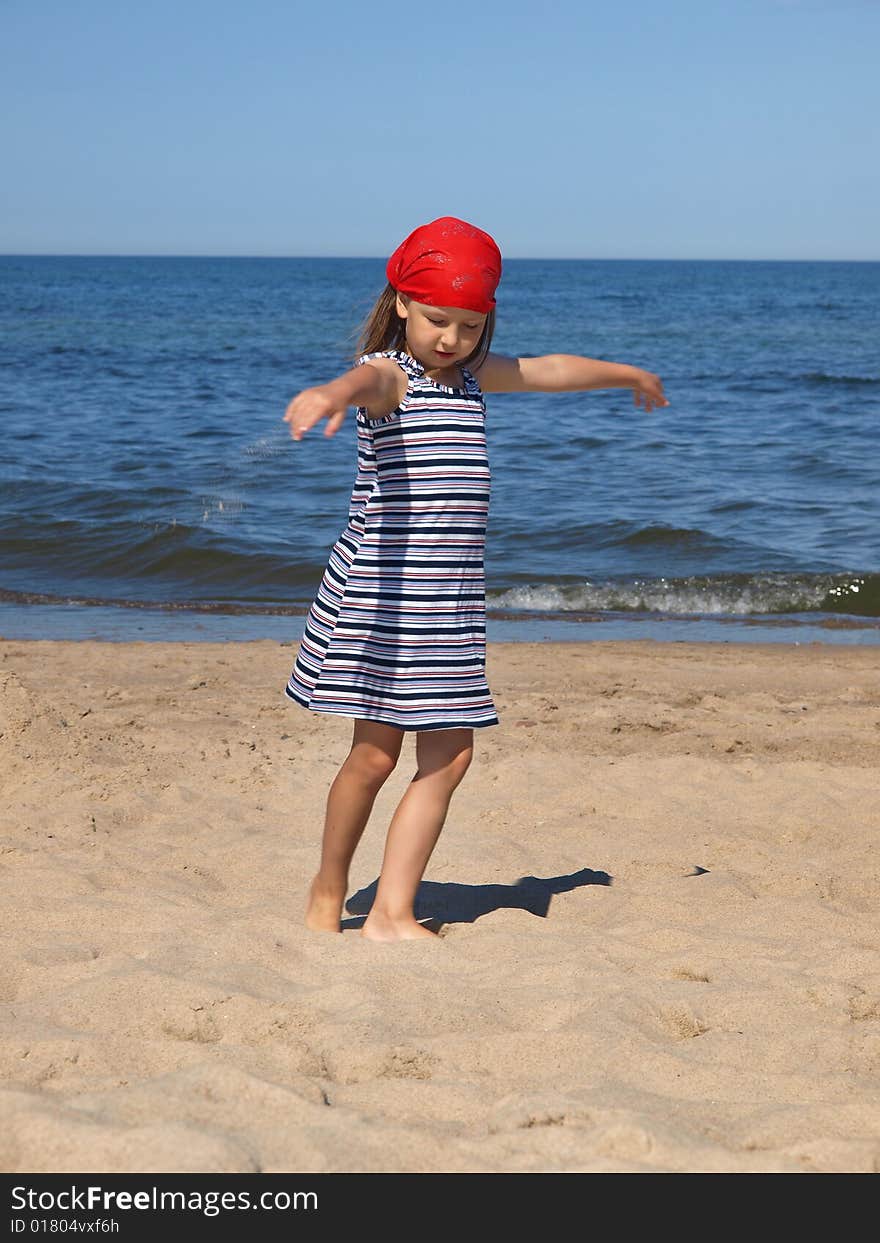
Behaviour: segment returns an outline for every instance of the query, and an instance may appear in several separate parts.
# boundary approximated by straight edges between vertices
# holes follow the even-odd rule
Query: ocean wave
[[[832,374],[820,371],[803,374],[795,378],[814,384],[831,384],[861,386],[875,386],[880,385],[880,377]]]
[[[880,619],[880,575],[800,575],[768,574],[623,581],[575,584],[541,583],[517,586],[487,593],[487,610],[492,617],[526,613],[543,615],[584,616],[651,614],[656,617],[732,618],[805,615],[826,615]],[[313,575],[302,572],[300,586],[305,589],[298,600],[279,598],[196,598],[152,599],[139,594],[128,597],[0,588],[0,602],[22,605],[94,606],[212,613],[300,615],[307,609],[314,588]]]
[[[303,600],[319,582],[322,567],[317,559],[291,556],[283,544],[256,549],[248,538],[236,536],[236,502],[221,500],[202,526],[181,522],[115,522],[108,526],[95,522],[53,520],[43,525],[33,522],[22,536],[0,528],[0,562],[5,589],[40,591],[44,586],[73,603],[86,594],[101,596],[103,602],[141,600],[154,593],[166,600],[179,601],[202,597],[202,603],[237,601],[283,603]],[[217,520],[230,519],[225,530]],[[154,601],[148,598],[145,605],[153,608]]]
[[[654,524],[650,524],[630,531],[611,542],[623,547],[635,548],[656,547],[660,549],[677,548],[685,548],[689,550],[717,548],[723,544],[717,537],[706,531],[699,528],[683,528]]]
[[[800,382],[818,385],[838,385],[873,386],[880,385],[880,377],[821,371],[799,372],[780,369],[764,369],[753,373],[741,370],[736,371],[668,373],[664,378],[671,388],[678,384],[711,382],[713,387],[733,391],[756,391],[779,392],[779,385],[789,385]]]
[[[44,605],[90,607],[112,607],[130,609],[160,610],[166,612],[192,612],[218,614],[299,616],[307,612],[308,604],[303,602],[290,604],[258,603],[251,604],[231,601],[125,599],[126,598],[9,590],[0,588],[0,603],[23,605]]]
[[[738,575],[624,580],[600,583],[565,584],[543,583],[518,586],[488,595],[487,603],[493,610],[553,613],[582,612],[633,612],[662,614],[672,616],[749,616],[775,614],[830,613],[880,618],[880,575],[742,574]]]

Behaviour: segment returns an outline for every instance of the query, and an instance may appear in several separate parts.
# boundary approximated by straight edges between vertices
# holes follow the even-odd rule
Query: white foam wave
[[[584,584],[561,587],[550,584],[521,586],[488,595],[487,603],[490,608],[508,611],[569,612],[654,612],[672,615],[745,615],[818,611],[830,592],[839,593],[840,580],[831,576],[817,576],[808,580],[767,575],[737,581],[717,579],[634,580],[628,583]],[[858,579],[845,585],[852,591],[858,592]]]

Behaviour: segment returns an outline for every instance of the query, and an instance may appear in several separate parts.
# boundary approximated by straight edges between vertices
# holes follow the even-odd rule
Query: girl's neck
[[[418,357],[411,347],[408,341],[405,341],[405,352],[415,359],[423,367],[425,376],[439,384],[449,387],[461,387],[464,383],[464,378],[461,368],[457,363],[444,368],[428,367],[422,359]]]

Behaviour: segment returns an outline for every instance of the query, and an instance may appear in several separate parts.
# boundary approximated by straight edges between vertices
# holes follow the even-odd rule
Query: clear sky
[[[385,256],[413,227],[442,214],[460,215],[494,233],[506,257],[880,259],[880,0],[396,0],[0,0],[0,253]]]

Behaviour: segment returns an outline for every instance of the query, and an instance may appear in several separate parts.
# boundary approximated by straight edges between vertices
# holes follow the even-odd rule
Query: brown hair
[[[406,350],[406,321],[398,316],[396,308],[397,290],[388,283],[361,327],[354,356],[355,361],[360,355],[393,349]],[[480,365],[488,354],[495,328],[495,308],[488,313],[477,347],[463,362],[463,366]]]

